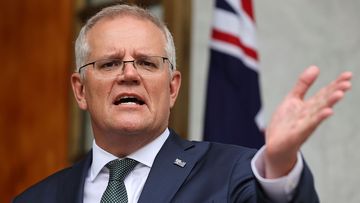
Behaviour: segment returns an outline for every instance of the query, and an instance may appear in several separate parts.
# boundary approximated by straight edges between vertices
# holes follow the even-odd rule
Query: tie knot
[[[119,181],[123,181],[125,178],[134,168],[138,163],[138,162],[132,159],[126,158],[121,160],[117,159],[109,162],[106,166],[109,169],[110,173],[109,181],[115,180]]]

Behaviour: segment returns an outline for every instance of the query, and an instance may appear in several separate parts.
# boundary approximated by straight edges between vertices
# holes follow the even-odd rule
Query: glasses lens
[[[124,61],[121,59],[105,59],[99,60],[94,63],[94,68],[96,72],[100,77],[113,77],[119,74],[122,74],[123,72],[124,67],[125,63],[133,63],[134,67],[138,73],[138,74],[143,75],[150,75],[160,71],[163,70],[165,59],[165,58],[158,56],[148,56],[144,57],[138,58],[133,61]]]
[[[143,57],[135,60],[135,66],[140,73],[143,74],[150,74],[158,71],[162,69],[163,65],[163,58],[161,57],[151,56],[153,57]]]
[[[118,59],[103,59],[105,60],[100,60],[95,63],[95,67],[97,71],[104,72],[111,72],[115,70],[116,70],[122,66],[122,60]]]

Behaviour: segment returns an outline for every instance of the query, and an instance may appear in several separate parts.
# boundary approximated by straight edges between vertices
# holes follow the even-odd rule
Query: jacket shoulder
[[[31,186],[17,196],[15,198],[13,202],[15,203],[30,202],[43,202],[43,200],[42,200],[45,196],[54,197],[56,196],[56,192],[58,187],[61,183],[67,176],[72,167],[68,167],[68,168],[63,169],[49,176],[37,183]]]
[[[82,193],[82,186],[84,183],[85,178],[92,159],[91,152],[84,159],[70,167],[61,170],[51,175],[30,187],[20,194],[16,196],[13,202],[16,203],[29,202],[60,202],[58,200],[72,199],[76,199],[78,194]],[[60,201],[61,202],[65,201]]]

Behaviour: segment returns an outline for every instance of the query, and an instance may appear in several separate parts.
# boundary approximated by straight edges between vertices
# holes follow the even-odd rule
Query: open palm
[[[309,98],[305,99],[305,95],[320,73],[318,67],[314,66],[309,66],[300,76],[295,86],[284,99],[273,115],[266,132],[266,172],[267,176],[272,178],[281,176],[287,173],[292,168],[296,161],[296,154],[301,146],[319,125],[323,121],[333,113],[333,106],[344,97],[345,92],[350,89],[351,85],[350,81],[352,76],[351,72],[345,72],[339,75],[338,78],[319,90],[319,91]]]

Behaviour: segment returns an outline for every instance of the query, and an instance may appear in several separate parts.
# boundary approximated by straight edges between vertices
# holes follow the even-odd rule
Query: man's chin
[[[116,132],[120,133],[118,134],[129,135],[141,135],[148,134],[150,133],[148,128],[144,126],[144,122],[129,122],[123,121],[122,120],[121,125],[117,125],[115,128]]]

